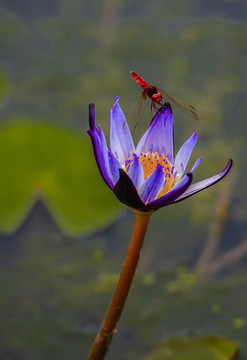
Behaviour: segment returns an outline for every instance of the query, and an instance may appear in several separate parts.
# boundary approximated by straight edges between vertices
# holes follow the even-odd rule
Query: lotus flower
[[[96,161],[100,172],[105,182],[119,200],[137,212],[152,212],[164,206],[172,204],[185,199],[214,184],[223,178],[229,171],[232,165],[232,160],[230,160],[224,170],[216,175],[196,183],[192,184],[193,174],[201,161],[201,157],[197,160],[190,171],[185,173],[186,166],[189,160],[197,139],[197,133],[193,133],[189,139],[183,144],[175,157],[174,150],[174,135],[172,110],[170,104],[166,103],[154,116],[147,130],[144,134],[136,147],[135,146],[124,114],[118,103],[119,97],[117,97],[114,103],[113,108],[110,112],[110,149],[108,146],[104,134],[99,125],[96,128],[95,121],[95,104],[89,104],[89,116],[90,130],[87,131],[92,141]]]

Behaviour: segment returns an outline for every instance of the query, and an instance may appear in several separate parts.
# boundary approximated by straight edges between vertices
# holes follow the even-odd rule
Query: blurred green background
[[[175,139],[176,150],[196,130],[200,135],[189,166],[200,156],[204,159],[195,176],[196,181],[211,176],[224,168],[229,158],[234,160],[233,169],[222,182],[181,203],[160,210],[152,216],[136,277],[121,321],[107,358],[123,360],[143,358],[152,352],[158,344],[172,337],[209,334],[231,338],[241,344],[240,360],[247,357],[247,274],[246,171],[247,101],[247,3],[243,0],[175,0],[171,1],[55,0],[46,1],[30,0],[0,0],[0,202],[0,360],[86,358],[113,292],[128,245],[135,216],[117,201],[98,173],[89,139],[85,132],[88,127],[88,102],[96,103],[96,119],[109,139],[109,112],[116,96],[120,96],[120,105],[127,116],[140,94],[140,89],[128,72],[133,69],[147,80],[170,94],[195,106],[201,120],[197,122],[186,118],[179,112],[174,111]],[[146,106],[134,137],[136,143],[150,120],[150,103]],[[130,128],[134,128],[135,120],[130,118]]]

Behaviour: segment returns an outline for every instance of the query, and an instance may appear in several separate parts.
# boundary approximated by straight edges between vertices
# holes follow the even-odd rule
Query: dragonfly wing
[[[134,131],[135,131],[143,109],[144,102],[147,98],[146,91],[143,91],[136,102],[131,109],[127,117],[128,122],[133,120],[134,123],[135,121]],[[124,123],[124,128],[126,127],[126,130],[124,129],[124,132],[128,130]]]
[[[159,89],[158,89],[163,95],[177,107],[186,115],[191,118],[195,120],[199,120],[199,118],[196,110],[193,106],[186,103],[185,102],[174,97]]]

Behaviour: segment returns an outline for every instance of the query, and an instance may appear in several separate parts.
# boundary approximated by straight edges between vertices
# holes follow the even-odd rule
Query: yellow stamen
[[[142,166],[144,173],[144,179],[146,180],[147,176],[148,178],[156,168],[158,164],[162,165],[164,174],[164,183],[166,179],[166,184],[161,191],[158,197],[160,197],[166,194],[175,184],[179,179],[179,177],[174,175],[173,165],[169,159],[163,154],[159,155],[156,151],[155,153],[150,152],[148,153],[142,153],[138,158]],[[132,151],[128,160],[128,163],[125,169],[126,173],[128,173],[129,166],[133,163],[133,154]]]

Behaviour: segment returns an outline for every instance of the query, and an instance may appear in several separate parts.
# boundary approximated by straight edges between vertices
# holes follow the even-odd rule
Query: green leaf
[[[230,340],[222,338],[209,336],[210,337],[199,337],[177,338],[171,339],[164,343],[159,345],[150,355],[146,356],[143,360],[210,360],[231,360],[235,359],[238,352],[238,348],[237,344]]]
[[[13,232],[27,214],[37,197],[42,197],[58,223],[66,233],[74,235],[89,232],[104,226],[114,219],[120,213],[121,205],[105,184],[100,175],[94,157],[91,142],[88,136],[81,133],[76,133],[66,129],[44,124],[24,123],[19,118],[19,125],[15,122],[0,129],[0,162],[1,166],[0,187],[0,231]]]

